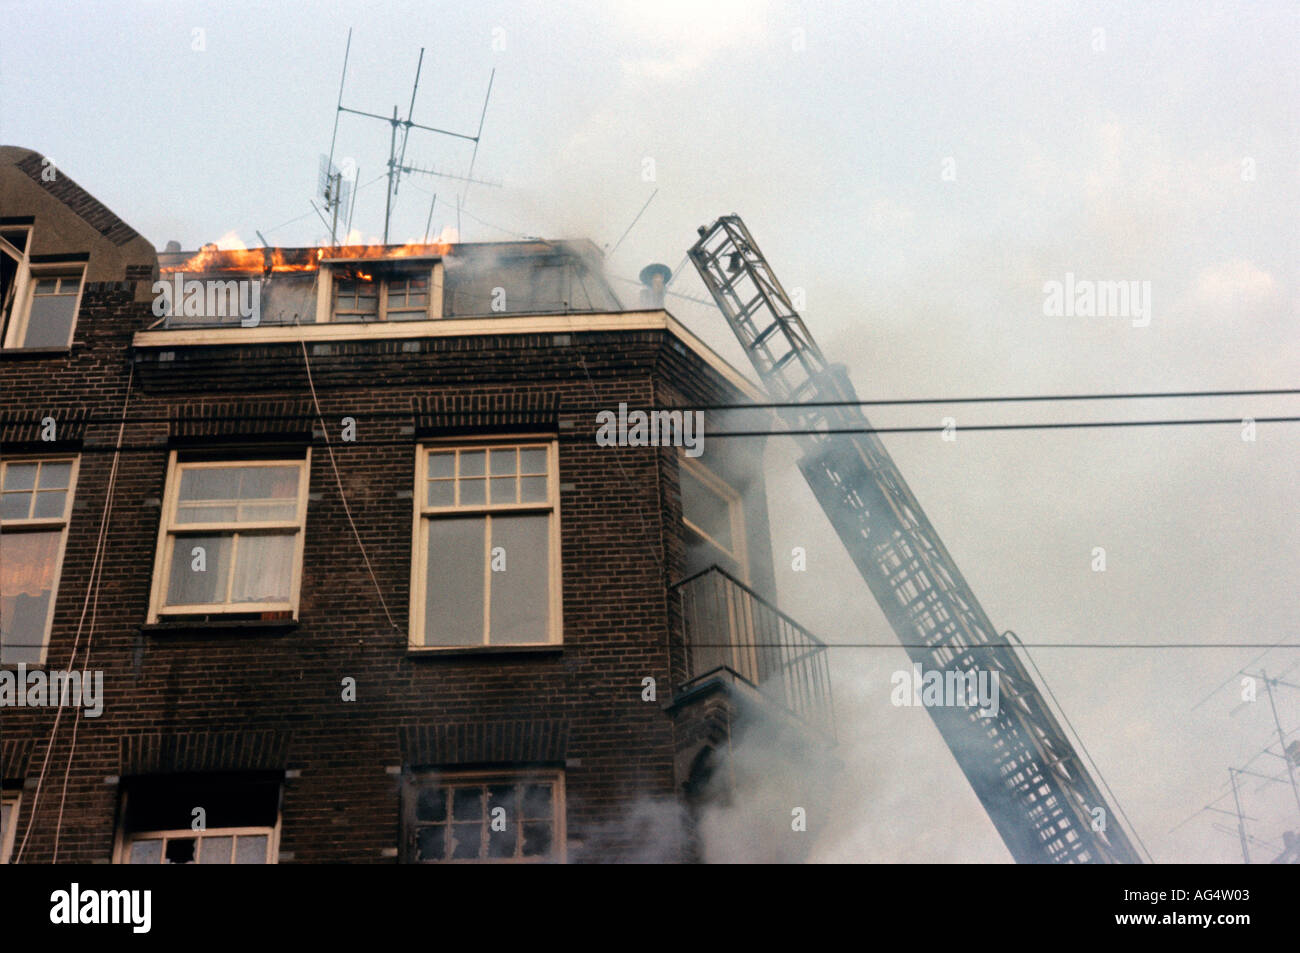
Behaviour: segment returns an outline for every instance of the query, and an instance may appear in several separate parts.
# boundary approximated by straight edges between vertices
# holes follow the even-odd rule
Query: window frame
[[[346,259],[327,259],[322,261],[318,297],[317,323],[355,324],[398,323],[440,319],[443,315],[443,265],[441,259],[431,256],[411,256],[404,258]],[[377,294],[375,318],[340,320],[335,316],[339,298],[338,286],[341,281],[350,280],[338,272],[341,268],[366,266],[373,271]],[[406,316],[395,319],[389,317],[388,286],[391,280],[408,280],[413,277],[427,279],[425,310],[402,309],[398,312]]]
[[[32,233],[28,226],[28,235],[23,257],[20,263],[16,277],[14,302],[5,324],[3,350],[22,350],[51,348],[62,349],[70,348],[74,338],[86,282],[87,261],[62,261],[31,263],[30,256]],[[77,274],[78,286],[75,296],[58,295],[62,297],[73,297],[73,311],[66,342],[62,344],[44,345],[30,348],[22,343],[30,328],[30,314],[39,280],[51,278],[63,279]],[[12,255],[7,249],[4,253]]]
[[[723,545],[688,518],[684,498],[682,502],[682,523],[689,530],[702,538],[716,549],[728,555],[740,570],[738,576],[744,584],[749,585],[750,575],[748,544],[745,528],[743,500],[741,494],[715,473],[696,460],[681,453],[678,458],[681,469],[727,504],[734,551]]]
[[[64,514],[60,517],[28,518],[7,520],[0,518],[0,534],[11,534],[16,535],[28,532],[48,531],[56,527],[61,527],[53,575],[50,606],[47,610],[39,659],[34,666],[45,666],[52,637],[53,621],[60,589],[62,570],[65,557],[79,474],[80,454],[53,454],[48,455],[20,455],[0,460],[0,491],[2,491],[6,472],[10,465],[36,463],[40,464],[69,462],[71,466],[66,493]],[[39,470],[38,481],[32,493],[39,491]]]
[[[0,836],[0,866],[11,862],[13,849],[16,839],[16,832],[21,814],[22,790],[5,790],[0,792],[0,800],[3,804],[11,806],[10,823],[8,827]]]
[[[554,435],[518,434],[476,439],[457,437],[425,439],[417,444],[413,500],[411,603],[409,626],[409,650],[423,652],[455,652],[470,649],[513,649],[562,645],[562,607],[561,526],[558,456],[558,440]],[[485,536],[491,532],[490,516],[548,512],[548,621],[546,642],[492,643],[491,638],[491,547],[485,545],[483,609],[483,641],[461,645],[427,644],[425,632],[428,540],[427,527],[434,518],[460,516],[485,517]],[[547,499],[543,502],[467,506],[431,507],[427,504],[428,462],[431,452],[446,451],[507,449],[543,447],[547,454]],[[485,465],[485,484],[491,478]]]
[[[147,830],[128,833],[119,829],[117,834],[113,860],[114,864],[131,866],[130,857],[134,844],[141,841],[160,840],[163,844],[159,865],[165,865],[167,843],[172,840],[196,840],[194,866],[200,865],[202,841],[207,838],[230,836],[234,838],[251,835],[267,837],[266,865],[278,864],[280,824],[279,816],[275,826],[232,827],[197,830],[189,828],[161,830]],[[234,839],[231,848],[231,859],[227,866],[235,866],[233,859],[237,843]]]
[[[281,612],[290,612],[292,620],[298,620],[303,569],[311,462],[311,448],[307,447],[302,457],[283,457],[249,458],[236,455],[215,459],[181,460],[177,449],[171,450],[168,460],[165,489],[160,514],[149,608],[148,623],[153,624],[178,616],[214,615],[218,616]],[[168,605],[166,601],[170,583],[170,569],[176,536],[184,534],[203,533],[215,535],[285,531],[296,527],[289,604],[275,602],[239,603],[233,602]],[[300,468],[297,503],[298,513],[296,520],[214,523],[177,523],[176,518],[182,472],[187,469],[211,469],[272,466],[296,466]],[[233,585],[236,563],[232,558],[227,588]]]
[[[565,770],[558,768],[531,768],[459,771],[444,771],[434,767],[408,768],[404,771],[402,791],[399,860],[404,864],[422,865],[509,864],[567,863],[566,783]],[[416,794],[422,786],[444,788],[504,785],[522,786],[541,781],[553,782],[552,805],[552,855],[544,857],[503,857],[449,858],[441,860],[420,861],[416,859],[416,823],[415,816]],[[451,828],[450,819],[444,825]],[[487,822],[486,804],[484,822]]]

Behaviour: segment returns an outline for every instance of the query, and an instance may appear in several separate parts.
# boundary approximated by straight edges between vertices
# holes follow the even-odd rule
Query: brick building
[[[0,769],[3,773],[3,858],[28,862],[261,862],[708,859],[701,813],[739,804],[735,772],[718,770],[750,725],[806,753],[828,749],[832,736],[825,653],[813,637],[776,608],[759,439],[706,439],[702,455],[680,446],[610,446],[597,438],[601,411],[745,403],[763,396],[646,293],[651,304],[627,310],[603,275],[598,249],[584,241],[162,253],[37,153],[5,146],[0,149],[0,613]],[[51,673],[68,669],[83,675],[81,706],[52,704]],[[757,817],[744,830],[790,832],[788,805],[779,824]],[[770,844],[767,856],[798,856],[788,845]],[[102,671],[98,714],[89,695]]]

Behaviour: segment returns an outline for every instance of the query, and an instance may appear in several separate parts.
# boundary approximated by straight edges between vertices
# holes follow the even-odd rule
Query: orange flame
[[[357,245],[295,249],[267,248],[222,250],[213,245],[207,245],[182,263],[160,266],[163,274],[179,272],[195,274],[234,272],[239,273],[272,273],[315,272],[322,258],[341,259],[389,260],[421,256],[445,256],[453,246],[447,243],[409,243],[402,245]]]

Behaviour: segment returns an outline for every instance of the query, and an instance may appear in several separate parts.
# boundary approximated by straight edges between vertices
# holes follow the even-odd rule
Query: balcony
[[[686,685],[725,669],[747,682],[764,697],[830,737],[835,736],[826,644],[734,577],[715,566],[673,585],[670,590],[681,609]]]

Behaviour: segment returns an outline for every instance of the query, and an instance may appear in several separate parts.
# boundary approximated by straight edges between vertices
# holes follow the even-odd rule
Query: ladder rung
[[[772,371],[779,371],[794,360],[799,354],[798,350],[793,349],[773,363]]]
[[[765,341],[779,330],[783,329],[784,325],[781,321],[776,321],[764,330],[755,338],[754,343],[755,346],[763,344]]]

